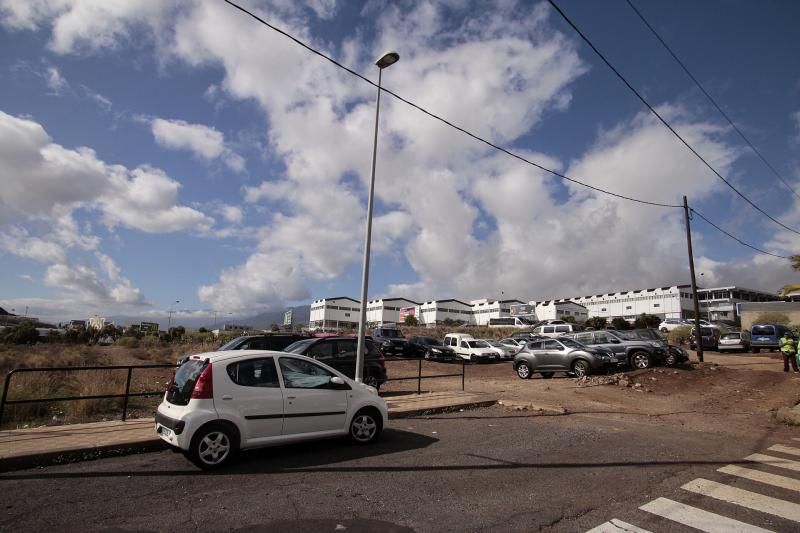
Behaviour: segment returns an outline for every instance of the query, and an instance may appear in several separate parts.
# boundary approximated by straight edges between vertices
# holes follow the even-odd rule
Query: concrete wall
[[[743,330],[748,330],[756,320],[760,314],[770,312],[776,312],[786,314],[790,320],[790,324],[795,324],[800,325],[800,302],[747,302],[741,304],[741,321]]]

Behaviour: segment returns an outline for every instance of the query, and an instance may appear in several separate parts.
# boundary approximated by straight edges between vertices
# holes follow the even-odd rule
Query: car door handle
[[[222,398],[224,400],[229,400],[233,399],[232,396],[228,395],[223,395]]]
[[[296,396],[287,396],[287,399],[292,400],[296,399]]]

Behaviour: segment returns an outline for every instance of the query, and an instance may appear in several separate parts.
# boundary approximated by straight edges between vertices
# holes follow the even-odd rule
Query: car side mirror
[[[340,376],[335,376],[330,379],[331,388],[339,390],[347,390],[351,388]]]
[[[616,344],[618,344],[622,342],[618,339],[613,339],[612,338],[611,343]]]

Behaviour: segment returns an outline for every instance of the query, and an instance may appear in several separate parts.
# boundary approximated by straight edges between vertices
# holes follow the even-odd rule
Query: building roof
[[[368,301],[368,303],[370,303],[380,301],[398,301],[400,300],[409,302],[418,305],[422,304],[421,303],[407,298],[398,297],[395,297],[391,298],[380,298]]]
[[[338,297],[334,297],[324,298],[316,301],[320,301],[340,300],[349,300],[356,303],[360,303],[359,300],[354,299],[346,296],[336,296]]]

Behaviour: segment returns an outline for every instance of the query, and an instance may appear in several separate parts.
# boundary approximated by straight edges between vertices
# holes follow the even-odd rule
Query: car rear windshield
[[[741,338],[741,334],[739,333],[725,333],[721,335],[721,339],[739,339]]]
[[[312,343],[318,339],[305,339],[303,340],[297,341],[291,344],[281,351],[302,354],[303,354],[308,346]]]
[[[190,359],[183,363],[177,370],[172,382],[167,390],[166,399],[169,403],[176,405],[188,405],[197,379],[205,366],[205,362],[197,359]]]
[[[775,335],[775,330],[774,326],[767,325],[765,326],[753,326],[752,331],[752,335],[759,335],[770,336]]]
[[[219,351],[223,351],[235,349],[236,345],[237,347],[240,342],[247,337],[238,337],[231,340],[223,345],[216,350]]]

